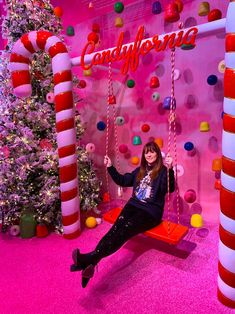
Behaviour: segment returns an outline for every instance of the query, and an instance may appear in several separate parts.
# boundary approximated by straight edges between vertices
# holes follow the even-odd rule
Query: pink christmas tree
[[[5,5],[6,15],[3,19],[2,32],[7,40],[7,45],[4,51],[1,51],[0,62],[0,169],[0,215],[2,216],[4,231],[10,226],[19,224],[20,218],[25,209],[32,211],[38,223],[45,223],[55,230],[62,231],[61,222],[61,216],[57,150],[56,141],[55,116],[53,100],[53,78],[51,68],[51,60],[46,53],[37,53],[32,60],[31,70],[33,91],[32,96],[26,99],[20,99],[13,94],[8,66],[10,53],[14,42],[24,34],[34,30],[44,29],[53,33],[59,37],[62,29],[60,18],[56,16],[49,1],[19,1],[11,1],[7,0]],[[78,146],[79,179],[81,210],[90,210],[96,208],[99,198],[99,184],[91,161],[85,150]],[[78,111],[76,115],[77,137],[78,141],[84,132],[84,128],[80,120]],[[80,80],[73,78],[74,84],[78,86]],[[79,102],[79,96],[74,94],[75,102]]]

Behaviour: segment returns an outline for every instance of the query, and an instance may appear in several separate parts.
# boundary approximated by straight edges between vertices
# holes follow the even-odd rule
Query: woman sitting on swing
[[[144,146],[141,159],[141,165],[132,172],[121,175],[112,164],[110,158],[107,156],[104,157],[104,164],[107,168],[109,173],[116,184],[125,187],[133,187],[133,194],[124,207],[116,221],[109,231],[102,238],[97,245],[94,251],[86,254],[81,254],[79,249],[75,249],[72,254],[74,264],[71,267],[71,271],[82,270],[82,287],[85,288],[89,281],[93,276],[95,267],[101,259],[112,254],[122,247],[124,243],[132,237],[155,227],[161,223],[162,219],[165,201],[165,196],[168,190],[167,177],[167,168],[169,168],[169,184],[170,192],[173,192],[175,187],[174,172],[172,166],[172,157],[166,155],[165,162],[166,166],[163,165],[162,155],[160,149],[156,143],[151,141]]]

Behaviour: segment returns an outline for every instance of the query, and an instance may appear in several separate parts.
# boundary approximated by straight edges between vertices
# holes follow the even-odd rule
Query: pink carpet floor
[[[68,270],[71,263],[71,250],[78,246],[82,252],[86,252],[94,248],[97,242],[111,226],[105,222],[94,229],[84,230],[81,236],[75,240],[66,240],[56,234],[52,234],[45,238],[37,238],[27,239],[15,238],[5,234],[0,234],[0,314],[27,313],[31,314],[68,313],[112,313],[151,313],[170,314],[179,313],[235,313],[235,310],[224,307],[217,299],[217,282],[218,226],[205,226],[199,233],[195,230],[191,229],[187,237],[175,248],[141,235],[134,238],[124,245],[119,251],[100,262],[98,270],[85,289],[81,287],[81,272],[72,273]]]

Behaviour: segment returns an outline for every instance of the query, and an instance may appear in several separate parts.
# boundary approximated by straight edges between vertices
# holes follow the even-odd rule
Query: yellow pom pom
[[[91,76],[92,75],[92,71],[90,67],[89,69],[85,70],[83,70],[83,76]]]
[[[115,20],[115,26],[118,27],[123,27],[123,23],[124,25],[123,20],[121,17],[116,17]]]
[[[96,227],[97,223],[96,219],[94,218],[96,217],[89,217],[87,218],[85,223],[88,228],[92,228]]]
[[[201,215],[199,214],[193,214],[191,217],[191,222],[190,222],[192,227],[199,228],[203,226],[203,220]]]

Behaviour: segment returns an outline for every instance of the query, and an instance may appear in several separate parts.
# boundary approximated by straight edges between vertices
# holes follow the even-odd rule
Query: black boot
[[[93,277],[95,269],[95,266],[91,264],[92,265],[87,266],[82,272],[82,286],[84,289],[87,285],[90,279]]]
[[[76,271],[83,270],[87,268],[87,266],[91,265],[96,266],[100,259],[97,252],[95,251],[85,254],[81,254],[79,250],[77,249],[75,249],[72,253],[72,257],[74,264],[70,266],[72,267],[71,271]]]
[[[70,270],[71,272],[78,271],[82,270],[82,286],[84,289],[87,285],[90,279],[93,277],[95,268],[100,259],[97,252],[95,251],[85,254],[81,254],[79,250],[77,249],[72,252],[72,256],[74,263],[75,264],[71,265]]]

